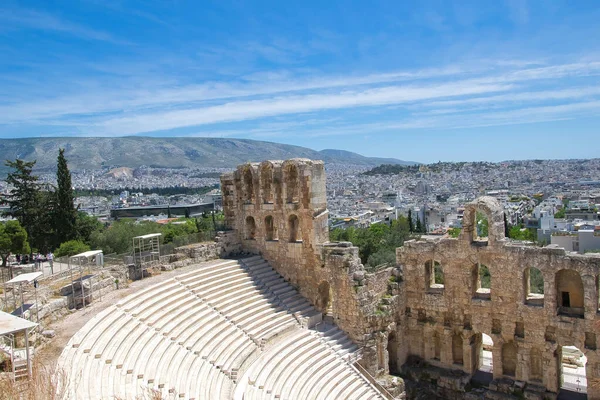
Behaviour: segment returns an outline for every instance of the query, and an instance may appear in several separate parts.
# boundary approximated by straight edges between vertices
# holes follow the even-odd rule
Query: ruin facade
[[[600,255],[567,253],[561,248],[541,247],[505,238],[504,213],[498,202],[492,197],[481,197],[466,206],[461,234],[458,238],[425,236],[405,243],[397,252],[397,265],[370,272],[366,271],[358,256],[358,249],[349,243],[329,243],[324,163],[320,161],[293,159],[244,164],[221,178],[225,218],[244,251],[261,255],[325,315],[329,317],[361,347],[361,365],[374,376],[381,378],[398,371],[410,356],[421,358],[434,366],[473,375],[480,369],[484,333],[492,338],[493,380],[505,378],[543,389],[547,398],[552,398],[560,390],[562,379],[562,346],[575,346],[587,356],[588,399],[600,399],[600,361],[596,339],[600,317]],[[530,283],[533,269],[543,277],[543,294],[531,292]],[[478,227],[478,211],[488,219],[488,235],[483,239]]]

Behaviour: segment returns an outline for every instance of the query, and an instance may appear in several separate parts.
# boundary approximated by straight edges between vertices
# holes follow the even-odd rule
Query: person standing
[[[51,252],[50,251],[47,255],[47,260],[48,260],[51,271],[51,274],[53,274],[53,253]]]

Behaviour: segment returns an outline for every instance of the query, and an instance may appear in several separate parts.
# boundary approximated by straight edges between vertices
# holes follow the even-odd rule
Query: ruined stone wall
[[[549,247],[541,248],[504,238],[503,210],[494,198],[483,197],[466,206],[462,235],[458,238],[424,238],[418,241],[410,241],[397,250],[397,262],[403,271],[405,298],[405,315],[397,318],[398,325],[404,325],[398,335],[404,337],[405,354],[399,351],[397,363],[404,364],[406,355],[416,355],[436,366],[461,370],[471,375],[478,369],[481,346],[481,334],[485,333],[493,339],[493,378],[509,377],[516,380],[544,386],[550,392],[559,392],[561,373],[562,346],[575,345],[587,356],[588,399],[600,399],[597,386],[600,375],[600,355],[596,349],[597,334],[599,325],[599,300],[600,256],[569,254],[562,249]],[[530,268],[537,268],[543,276],[544,295],[529,293]],[[485,213],[489,222],[489,234],[487,238],[477,237],[476,210]],[[433,280],[434,268],[443,270],[443,283]],[[485,267],[489,270],[490,282],[489,289],[482,283]]]
[[[293,159],[285,161],[265,161],[261,163],[249,163],[239,166],[233,173],[221,175],[225,219],[236,235],[244,251],[260,254],[322,312],[332,316],[337,325],[359,344],[367,343],[375,330],[385,330],[373,315],[379,310],[378,314],[393,319],[391,310],[381,311],[378,304],[387,291],[391,270],[370,274],[366,273],[358,255],[358,249],[349,243],[329,243],[324,162],[304,159]],[[377,359],[365,362],[372,372],[376,370]]]

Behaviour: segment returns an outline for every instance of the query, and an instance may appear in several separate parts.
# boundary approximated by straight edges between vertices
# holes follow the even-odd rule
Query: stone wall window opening
[[[245,231],[245,239],[250,240],[255,240],[256,236],[256,224],[254,218],[251,216],[247,216],[245,222],[246,222]]]
[[[439,261],[430,260],[425,263],[425,268],[426,286],[429,290],[433,292],[440,291],[444,291],[444,276],[443,269]]]
[[[544,281],[543,276],[540,270],[534,267],[529,267],[525,269],[523,279],[523,284],[525,296],[525,304],[533,306],[544,306]]]
[[[436,331],[434,334],[434,359],[439,361],[441,358],[441,350],[442,346],[441,339],[439,332]]]
[[[297,216],[292,214],[289,218],[288,220],[289,242],[297,242],[301,241],[301,234],[299,224],[299,220]]]
[[[250,168],[246,168],[243,173],[243,184],[244,190],[243,188],[244,198],[244,204],[254,204],[254,190],[253,177],[252,172]]]
[[[530,352],[529,372],[529,376],[530,380],[534,381],[543,382],[543,359],[541,350],[537,347],[533,347]]]
[[[472,244],[486,245],[488,244],[489,226],[489,218],[487,214],[479,209],[476,209],[472,211],[471,217],[473,225],[472,238]]]
[[[274,222],[274,218],[273,217],[269,215],[269,216],[265,217],[265,222],[266,240],[269,241],[273,241],[278,240],[277,229]]]
[[[388,336],[388,342],[387,349],[388,353],[389,373],[392,375],[398,375],[400,371],[398,364],[398,347],[399,345],[395,331],[391,331]]]
[[[476,370],[491,374],[493,371],[493,362],[492,351],[494,344],[492,339],[488,334],[482,333],[477,336],[474,344],[477,348],[472,352],[478,356],[474,365],[478,366]]]
[[[262,198],[263,203],[267,204],[271,204],[274,202],[273,183],[273,166],[271,163],[267,163],[261,167],[260,183]]]
[[[582,280],[580,275],[576,270],[564,269],[557,272],[555,276],[557,311],[558,314],[572,317],[583,318],[584,316],[584,289]]]
[[[296,165],[292,164],[288,164],[285,169],[285,176],[284,178],[286,190],[286,203],[299,203],[299,178],[298,169]]]
[[[318,297],[315,305],[316,305],[317,309],[321,310],[323,314],[332,314],[332,298],[333,300],[332,289],[327,281],[322,281],[318,287]]]
[[[514,377],[516,374],[517,362],[517,347],[514,341],[510,341],[503,344],[502,347],[502,371],[503,375]]]
[[[463,356],[464,356],[463,343],[463,339],[461,334],[455,333],[452,338],[452,351],[453,363],[457,365],[463,365],[464,361]]]
[[[478,262],[472,268],[471,280],[472,282],[473,297],[477,299],[489,300],[491,297],[491,275],[487,266]]]
[[[583,352],[575,346],[561,346],[556,352],[559,371],[559,398],[575,398],[575,394],[587,393],[587,382],[586,369],[587,359]]]

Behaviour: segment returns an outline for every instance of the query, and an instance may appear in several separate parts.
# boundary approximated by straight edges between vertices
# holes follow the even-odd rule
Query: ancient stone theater
[[[538,399],[579,398],[600,399],[600,360],[597,349],[600,256],[573,254],[552,246],[542,247],[505,238],[504,211],[493,197],[480,197],[466,206],[461,234],[458,238],[425,236],[407,242],[396,251],[396,265],[366,271],[355,248],[350,242],[329,243],[324,162],[305,159],[244,164],[221,177],[225,222],[231,230],[217,235],[218,259],[200,264],[195,269],[131,295],[98,315],[72,338],[58,363],[75,371],[69,391],[72,398],[134,398],[144,387],[187,399],[390,399],[394,398],[489,399]],[[477,229],[478,212],[488,219],[488,235],[482,238]],[[532,277],[543,277],[543,291],[531,291]],[[568,364],[569,359],[586,359],[585,365]],[[581,379],[572,383],[569,377],[581,369]]]

